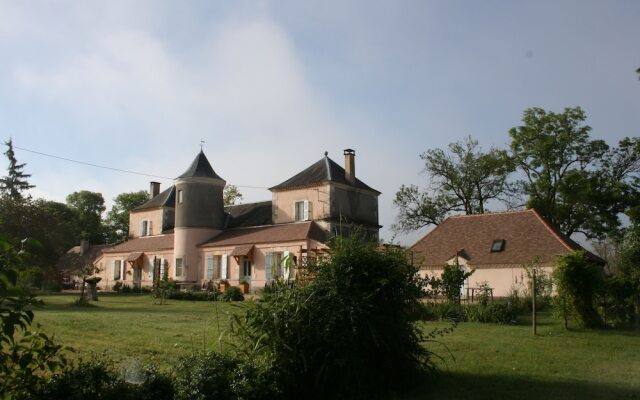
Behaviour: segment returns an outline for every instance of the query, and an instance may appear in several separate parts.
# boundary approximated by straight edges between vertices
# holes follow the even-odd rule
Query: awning
[[[144,253],[142,252],[134,252],[130,253],[126,260],[128,262],[134,262],[138,260]]]
[[[243,256],[247,256],[251,255],[254,247],[254,245],[241,245],[243,246],[238,246],[232,251],[230,255],[236,257]]]

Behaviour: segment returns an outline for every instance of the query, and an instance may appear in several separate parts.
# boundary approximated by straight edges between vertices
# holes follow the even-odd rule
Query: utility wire
[[[32,153],[44,156],[61,160],[103,169],[143,176],[163,179],[168,180],[173,180],[174,178],[167,177],[133,171],[106,166],[91,163],[67,158],[41,152],[20,147],[14,145],[13,148]],[[266,187],[250,186],[242,185],[234,185],[241,188],[262,189],[269,189]]]

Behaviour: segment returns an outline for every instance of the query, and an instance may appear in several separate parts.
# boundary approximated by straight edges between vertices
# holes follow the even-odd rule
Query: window
[[[305,201],[301,201],[295,202],[295,211],[294,209],[295,215],[295,221],[306,221],[310,219],[310,205],[308,200],[303,200]]]
[[[504,250],[505,242],[505,240],[501,239],[499,240],[494,240],[491,247],[491,252],[500,252]]]
[[[176,277],[181,277],[183,274],[183,258],[176,258],[175,263],[175,273]]]
[[[265,279],[268,281],[282,276],[282,266],[283,252],[267,252],[265,258]]]
[[[121,275],[122,269],[122,260],[114,260],[112,264],[113,274],[113,280],[121,280],[122,278],[122,273]]]
[[[205,279],[209,280],[213,279],[214,261],[214,260],[213,256],[207,256],[206,259],[206,264]]]
[[[229,277],[228,270],[228,257],[226,254],[221,256],[220,273],[220,278],[224,280],[225,280]]]
[[[147,236],[152,235],[152,221],[150,220],[144,220],[140,222],[140,236]]]
[[[178,203],[183,203],[183,192],[182,190],[178,190]]]
[[[243,278],[248,279],[250,279],[252,274],[252,266],[251,262],[247,256],[243,256]]]
[[[206,261],[206,267],[205,278],[209,280],[214,279],[219,279],[221,274],[221,261],[222,257],[218,255],[208,255]]]

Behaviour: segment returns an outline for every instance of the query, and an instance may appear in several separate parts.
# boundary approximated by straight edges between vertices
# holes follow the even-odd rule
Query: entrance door
[[[249,283],[250,283],[251,279],[252,271],[252,264],[249,258],[245,256],[243,258],[243,267],[242,265],[243,270],[243,274],[242,279],[243,279]]]

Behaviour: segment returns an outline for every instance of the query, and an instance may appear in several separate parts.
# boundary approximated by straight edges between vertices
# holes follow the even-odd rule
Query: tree
[[[123,241],[127,239],[129,235],[129,217],[130,211],[149,200],[149,195],[147,191],[142,190],[137,192],[121,193],[114,199],[114,203],[105,220],[107,240],[111,243]]]
[[[415,185],[401,186],[394,199],[394,205],[400,209],[394,228],[401,231],[411,231],[428,225],[441,223],[451,212],[463,212],[467,214],[485,213],[489,200],[501,198],[508,190],[507,177],[513,169],[511,161],[505,151],[492,148],[486,153],[482,152],[477,141],[468,136],[461,142],[450,143],[448,153],[441,149],[431,149],[420,155],[425,164],[424,171],[431,179],[431,187],[426,191],[422,191]]]
[[[584,251],[580,250],[560,257],[553,272],[553,277],[557,290],[556,306],[562,307],[561,314],[565,320],[565,329],[567,325],[567,313],[575,311],[576,315],[586,327],[593,328],[602,326],[602,321],[595,308],[597,294],[603,288],[604,276],[602,267],[589,259]]]
[[[68,195],[66,199],[67,205],[76,213],[81,233],[81,238],[95,244],[101,244],[105,242],[104,229],[102,223],[102,214],[105,210],[104,199],[100,193],[83,190],[79,192],[74,192]]]
[[[30,185],[27,180],[31,175],[23,173],[23,169],[26,164],[18,164],[13,148],[12,139],[10,139],[4,144],[8,147],[5,154],[9,160],[8,175],[0,179],[0,192],[3,196],[7,196],[14,200],[18,200],[22,199],[22,192],[35,187],[34,185]]]
[[[235,205],[237,201],[242,201],[243,196],[235,185],[227,185],[224,189],[223,197],[225,206]]]
[[[640,168],[640,142],[638,138],[621,140],[618,148],[611,149],[603,140],[591,140],[589,133],[592,129],[585,124],[586,116],[580,107],[568,108],[558,114],[533,107],[524,112],[523,125],[513,128],[509,132],[512,140],[510,146],[513,159],[526,178],[520,183],[527,198],[527,206],[535,208],[547,219],[569,237],[578,231],[590,238],[600,237],[620,227],[618,215],[638,202],[637,179],[632,177]]]

